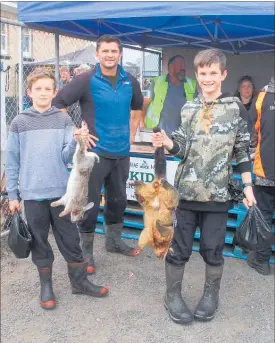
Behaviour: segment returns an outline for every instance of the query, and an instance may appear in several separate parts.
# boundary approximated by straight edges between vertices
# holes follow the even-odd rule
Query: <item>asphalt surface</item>
[[[56,259],[54,265],[54,290],[58,301],[56,310],[46,311],[39,307],[39,283],[36,269],[30,259],[18,260],[6,249],[5,239],[2,240],[1,257],[1,343],[7,343],[159,343],[211,343],[274,343],[274,267],[272,267],[272,275],[262,276],[248,267],[245,261],[227,258],[220,294],[220,306],[215,319],[209,323],[194,322],[188,326],[175,325],[169,318],[163,306],[163,297],[165,288],[164,267],[163,263],[155,258],[150,249],[146,249],[140,256],[133,258],[107,253],[104,248],[104,237],[97,234],[95,246],[96,275],[89,278],[94,282],[110,287],[110,295],[103,299],[71,294],[65,262],[57,250],[52,235],[50,239],[54,248]],[[187,267],[184,281],[184,294],[187,302],[193,310],[201,295],[204,279],[204,265],[199,253],[194,253]],[[136,246],[136,241],[128,241],[129,245]]]

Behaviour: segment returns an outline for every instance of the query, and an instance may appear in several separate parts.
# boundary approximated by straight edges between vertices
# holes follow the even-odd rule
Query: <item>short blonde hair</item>
[[[47,71],[43,70],[37,70],[39,71],[35,71],[29,74],[27,78],[27,88],[31,90],[34,83],[40,79],[48,79],[46,78],[53,80],[54,90],[56,90],[56,81],[55,76],[51,73]]]
[[[201,51],[195,56],[194,63],[195,71],[197,72],[198,67],[210,66],[213,64],[219,64],[222,72],[223,73],[226,68],[226,57],[221,50],[217,49],[207,49]]]

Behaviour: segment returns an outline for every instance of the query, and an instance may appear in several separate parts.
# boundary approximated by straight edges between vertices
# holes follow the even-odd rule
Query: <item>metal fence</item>
[[[44,68],[55,73],[58,83],[58,88],[62,87],[74,77],[78,73],[82,71],[79,67],[83,65],[87,68],[93,68],[96,62],[95,51],[95,43],[91,41],[58,34],[30,29],[19,24],[2,18],[1,21],[1,32],[6,39],[1,39],[1,51],[5,52],[0,59],[4,64],[5,76],[5,85],[1,85],[1,90],[5,89],[5,103],[6,121],[8,126],[20,110],[25,109],[31,105],[31,101],[26,94],[26,80],[28,75],[35,69]],[[138,48],[128,46],[123,48],[123,54],[121,62],[124,68],[138,78],[144,91],[148,88],[151,79],[161,74],[161,52],[150,50],[142,50]],[[70,114],[77,125],[80,119],[79,106],[75,105],[71,108]],[[69,72],[69,79],[66,79],[66,68]]]
[[[62,88],[65,84],[69,82],[78,74],[88,69],[92,69],[97,62],[95,54],[96,48],[95,42],[74,37],[61,35],[54,33],[27,28],[24,24],[7,19],[1,17],[1,54],[0,58],[1,66],[1,102],[3,102],[1,109],[1,125],[1,133],[2,137],[6,134],[12,121],[20,111],[24,110],[32,105],[31,100],[28,96],[26,90],[26,81],[29,74],[33,71],[42,68],[52,72],[56,75],[58,89]],[[139,81],[143,90],[148,89],[151,78],[161,74],[161,51],[143,50],[137,47],[124,46],[121,63],[125,69],[136,77]],[[78,127],[81,123],[81,114],[79,104],[77,103],[68,108],[68,112],[71,116],[74,123]],[[8,213],[7,202],[7,198],[1,194],[1,216],[7,218]],[[5,162],[3,157],[4,153],[1,151],[1,179]],[[1,220],[2,227],[7,228],[9,224],[5,221]],[[1,150],[3,150],[1,143]]]
[[[60,88],[82,70],[78,68],[82,65],[92,68],[96,64],[95,49],[95,43],[87,40],[41,31],[31,29],[12,24],[8,20],[2,19],[2,23],[4,34],[7,38],[5,42],[5,55],[1,55],[1,60],[4,64],[4,68],[6,71],[6,79],[4,87],[1,85],[5,90],[6,114],[6,119],[8,126],[21,109],[24,109],[31,105],[31,100],[27,97],[26,90],[26,80],[28,75],[35,69],[44,68],[53,72],[59,80],[58,87]],[[124,68],[138,78],[143,89],[147,88],[152,77],[160,75],[161,69],[161,53],[156,51],[142,50],[138,48],[123,47],[123,51],[122,64]],[[72,117],[76,124],[80,121],[79,106],[74,106],[71,110]],[[66,68],[69,72],[69,79],[66,79]],[[59,55],[59,62],[58,60],[57,55]]]

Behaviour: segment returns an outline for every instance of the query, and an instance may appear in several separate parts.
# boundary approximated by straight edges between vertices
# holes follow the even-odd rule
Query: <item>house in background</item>
[[[19,26],[13,25],[12,21],[18,21],[17,8],[17,3],[9,2],[1,2],[1,46],[0,62],[4,64],[4,70],[8,69],[5,76],[5,81],[1,81],[1,90],[5,90],[4,95],[5,113],[7,128],[13,119],[19,112],[19,78],[18,69],[20,54],[20,50],[19,38],[20,30]],[[55,34],[27,28],[22,28],[22,41],[23,67],[23,109],[28,102],[25,92],[26,88],[26,78],[36,67],[45,67],[53,72],[55,68]],[[68,66],[72,76],[75,68],[82,64],[94,65],[96,63],[95,54],[95,43],[86,40],[59,35],[59,47],[60,65],[64,65]],[[5,23],[2,19],[9,19],[11,23]]]
[[[4,23],[2,22],[2,18],[12,20],[17,20],[17,4],[10,2],[1,2],[1,48],[0,61],[3,62],[6,67],[9,67],[9,74],[7,78],[8,84],[5,84],[6,96],[14,96],[17,90],[16,83],[12,81],[15,77],[16,70],[16,66],[18,62],[19,51],[18,48],[19,32],[18,27]],[[30,29],[24,28],[22,32],[23,57],[25,61],[30,61],[32,57],[32,34]]]
[[[55,39],[54,34],[27,28],[22,28],[22,39],[23,61],[24,65],[34,64],[37,66],[41,66],[46,65],[47,61],[55,59]],[[19,50],[19,27],[11,24],[6,24],[1,21],[1,50],[0,61],[9,67],[9,75],[5,93],[7,97],[13,97],[18,95],[18,74]],[[75,57],[79,55],[79,51],[87,50],[85,57],[87,61],[78,64],[89,63],[87,52],[91,52],[91,63],[94,64],[95,60],[95,44],[96,43],[80,39],[68,37],[60,35],[59,40],[59,56],[67,55],[73,60],[77,60]],[[1,2],[1,18],[17,21],[18,20],[17,11],[17,3],[9,2]],[[63,65],[72,65],[70,60],[63,59]],[[28,71],[28,67],[23,69]],[[25,80],[27,75],[23,75]]]

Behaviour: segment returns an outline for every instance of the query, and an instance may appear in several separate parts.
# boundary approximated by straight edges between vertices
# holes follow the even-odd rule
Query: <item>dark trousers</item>
[[[200,253],[205,262],[210,265],[217,266],[223,265],[224,261],[222,254],[224,244],[228,214],[227,212],[207,212],[187,210],[177,208],[176,213],[176,221],[173,241],[172,244],[172,250],[168,253],[166,258],[169,263],[176,265],[182,265],[188,261],[192,253],[193,238],[197,227],[199,226],[201,231],[200,242]]]
[[[275,187],[261,186],[256,186],[258,185],[254,186],[254,194],[257,202],[257,206],[258,206],[266,222],[272,227],[272,220],[273,212],[275,209]],[[259,262],[267,263],[269,260],[272,254],[272,249],[271,245],[270,245],[263,248],[257,250],[256,255]]]
[[[129,174],[130,158],[126,157],[117,159],[111,159],[100,157],[99,163],[95,164],[89,180],[88,202],[94,202],[94,207],[91,209],[85,212],[83,219],[77,224],[81,232],[94,232],[96,227],[101,195],[102,184],[104,186],[104,194],[105,198],[104,213],[104,220],[107,225],[118,224],[123,223],[124,212],[127,205],[126,188],[126,184]]]
[[[59,217],[60,212],[63,210],[63,207],[51,207],[50,203],[55,200],[50,201],[46,200],[42,201],[26,200],[24,203],[26,219],[33,238],[32,251],[31,249],[33,263],[39,268],[46,268],[51,266],[54,260],[54,257],[52,249],[48,241],[48,237],[50,225],[52,226],[52,230],[58,247],[65,260],[68,262],[83,262],[83,258],[82,251],[79,244],[79,235],[75,224],[71,223],[69,215],[63,217]]]

